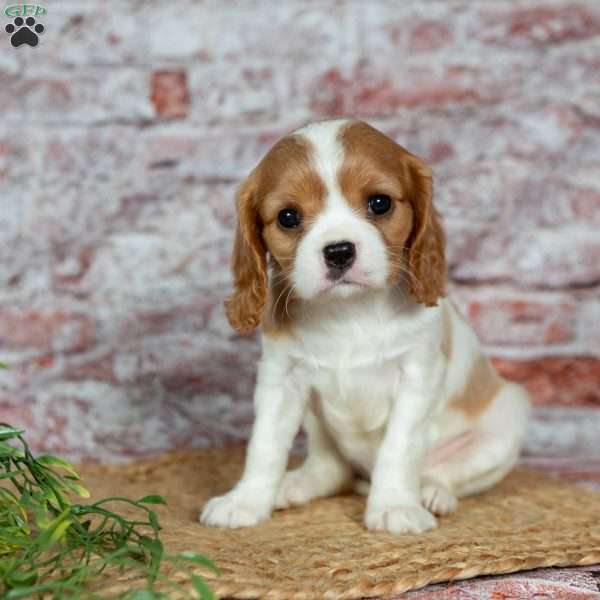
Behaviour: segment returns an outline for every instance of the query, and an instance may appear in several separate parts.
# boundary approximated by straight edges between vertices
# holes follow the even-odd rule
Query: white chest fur
[[[400,392],[404,375],[404,368],[412,349],[432,328],[428,326],[437,311],[424,309],[399,297],[378,293],[362,295],[358,301],[326,305],[301,320],[287,348],[292,365],[293,377],[313,390],[313,411],[317,413],[342,454],[365,474],[370,472],[390,415],[393,402]]]

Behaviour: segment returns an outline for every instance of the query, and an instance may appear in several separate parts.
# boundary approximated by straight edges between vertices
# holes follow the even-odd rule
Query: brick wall
[[[497,1],[480,0],[271,2],[171,1],[47,1],[46,31],[38,48],[12,48],[1,27],[0,77],[0,358],[13,366],[0,374],[0,419],[27,427],[35,446],[79,458],[120,458],[191,445],[201,446],[243,439],[248,433],[257,339],[235,337],[226,323],[221,304],[230,286],[228,264],[234,221],[232,194],[237,183],[280,135],[309,120],[348,114],[365,118],[432,163],[438,203],[448,231],[452,292],[503,373],[530,386],[537,404],[600,406],[600,2],[559,0]],[[545,421],[557,422],[558,409],[542,409]]]

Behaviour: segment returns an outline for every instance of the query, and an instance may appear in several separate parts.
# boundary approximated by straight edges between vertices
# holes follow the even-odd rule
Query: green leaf
[[[36,586],[29,586],[31,587],[11,589],[5,596],[5,600],[17,600],[23,598],[31,598],[33,594],[37,591]]]
[[[153,510],[148,513],[149,522],[151,526],[155,531],[159,531],[160,530],[160,526],[156,515]]]
[[[62,468],[78,479],[79,477],[72,464],[60,458],[56,457],[52,455],[42,455],[36,459],[38,463],[42,464],[46,466],[54,466]]]
[[[152,578],[156,577],[162,560],[164,550],[162,542],[156,538],[151,538],[144,536],[138,541],[147,549],[150,554],[150,559],[149,572]]]
[[[36,570],[32,570],[26,571],[15,570],[9,574],[9,583],[11,587],[19,587],[30,586],[34,584],[37,580],[38,574]]]
[[[191,574],[191,580],[192,584],[195,590],[199,595],[202,600],[216,600],[216,598],[209,586],[205,582],[202,578],[197,575]]]
[[[0,440],[3,440],[15,438],[24,433],[26,431],[23,429],[15,428],[7,426],[0,426]]]
[[[39,537],[40,542],[45,545],[52,545],[62,538],[64,533],[72,523],[70,510],[66,509],[59,516],[49,522],[45,515],[37,515],[37,522],[42,532]]]
[[[159,504],[166,505],[167,503],[163,497],[159,495],[148,495],[137,501],[138,503],[145,504]]]
[[[83,597],[78,594],[75,596],[71,594],[66,595],[65,591],[75,591],[82,592],[86,591],[79,587],[65,582],[56,581],[52,582],[34,585],[28,587],[18,588],[11,590],[4,596],[2,600],[15,600],[23,598],[32,598],[36,594],[40,595],[45,592],[54,592],[54,594],[50,596],[42,596],[62,599],[66,598]]]
[[[54,529],[50,537],[50,542],[53,543],[58,542],[63,536],[66,531],[73,523],[69,520],[65,520],[57,525]]]
[[[34,593],[39,593],[40,589],[40,586],[34,585],[32,586],[17,588],[10,590],[6,595],[4,600],[17,600],[23,598],[32,598]]]
[[[168,600],[169,594],[155,590],[156,580],[165,583],[179,598],[198,594],[206,600],[215,598],[199,575],[194,575],[194,592],[188,593],[179,582],[160,572],[164,561],[171,561],[191,576],[192,563],[217,572],[213,563],[196,552],[184,552],[177,556],[167,555],[159,537],[160,525],[157,515],[150,505],[167,504],[161,495],[148,495],[137,501],[126,497],[105,498],[89,504],[72,503],[73,491],[87,498],[88,494],[73,466],[63,459],[49,455],[34,457],[22,435],[25,430],[0,422],[0,597],[4,600],[17,600],[22,598],[45,597],[61,600],[68,598],[100,598],[85,587],[90,580],[99,581],[113,573],[125,572],[144,579],[140,590],[129,590],[121,599],[150,600]],[[123,515],[107,507],[119,506],[137,510],[139,516]]]
[[[137,590],[127,596],[128,600],[155,600],[160,596],[153,591],[147,590]]]
[[[9,456],[20,456],[23,454],[18,449],[11,445],[0,441],[0,457]]]
[[[21,546],[23,542],[25,532],[13,528],[3,527],[2,536],[2,542],[12,546]]]
[[[216,574],[220,573],[215,564],[209,559],[202,555],[193,551],[183,551],[174,556],[176,557],[174,558],[179,559],[199,565],[207,568]]]
[[[67,487],[76,493],[82,498],[89,498],[90,494],[89,490],[79,483],[72,481],[65,482]]]
[[[8,369],[9,367],[6,363],[0,362],[0,369]]]

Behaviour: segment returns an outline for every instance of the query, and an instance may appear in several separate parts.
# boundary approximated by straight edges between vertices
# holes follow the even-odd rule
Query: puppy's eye
[[[283,228],[290,229],[297,227],[300,223],[300,216],[296,210],[292,209],[284,209],[279,212],[278,217],[278,222]]]
[[[392,205],[392,201],[389,195],[381,194],[377,194],[369,197],[368,200],[368,207],[370,212],[376,215],[382,215],[388,212]]]

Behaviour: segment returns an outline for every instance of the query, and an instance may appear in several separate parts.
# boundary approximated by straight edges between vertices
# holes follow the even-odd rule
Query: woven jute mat
[[[482,495],[461,501],[457,513],[439,520],[439,528],[421,535],[397,536],[366,531],[362,522],[365,498],[352,495],[314,501],[303,507],[275,512],[272,520],[256,527],[233,530],[204,527],[198,523],[198,513],[205,500],[229,490],[241,474],[244,451],[237,448],[172,454],[126,466],[93,466],[80,469],[95,498],[118,494],[135,498],[150,494],[162,494],[168,502],[168,508],[159,507],[163,541],[168,551],[195,550],[211,558],[220,569],[220,577],[208,577],[208,582],[218,597],[286,599],[349,599],[389,596],[437,582],[551,566],[587,565],[600,562],[600,495],[532,472],[515,471],[494,489]],[[132,586],[134,582],[122,579],[103,589],[107,590]]]

